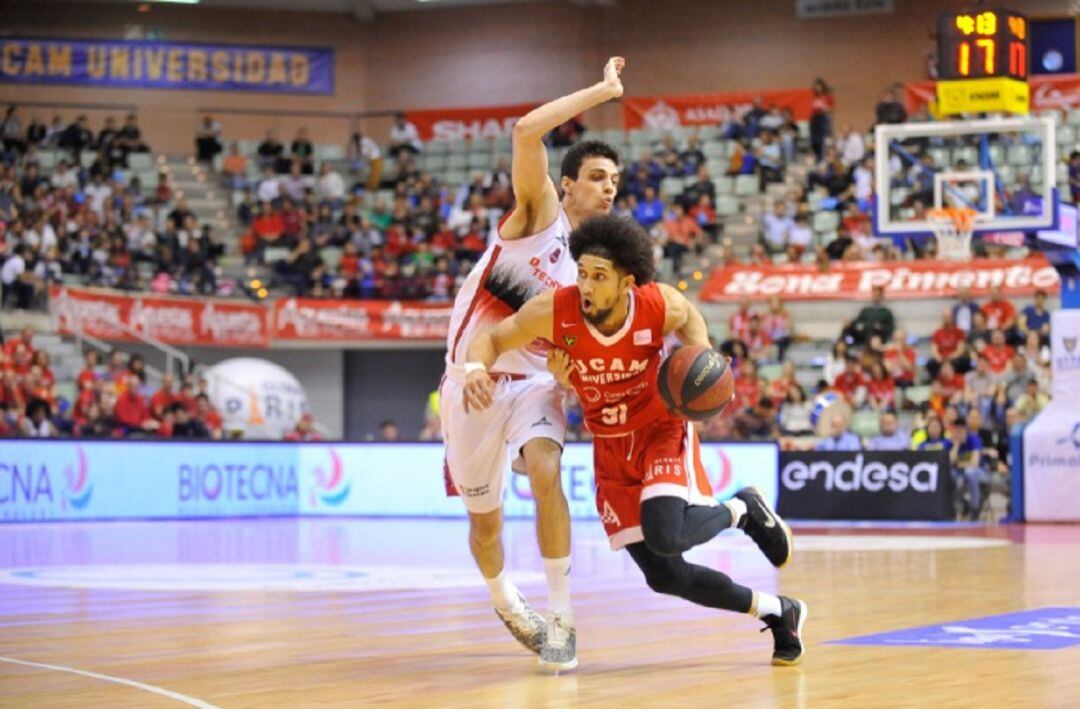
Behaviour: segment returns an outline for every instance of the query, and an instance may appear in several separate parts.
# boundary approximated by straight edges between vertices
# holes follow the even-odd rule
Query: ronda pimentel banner
[[[334,93],[334,51],[326,48],[226,45],[146,41],[43,39],[39,38],[1,38],[0,43],[0,81],[31,84],[66,84],[120,88],[217,90],[329,95]]]

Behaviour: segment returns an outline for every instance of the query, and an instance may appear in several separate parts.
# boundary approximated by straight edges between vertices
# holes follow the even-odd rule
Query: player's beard
[[[593,301],[594,309],[591,313],[582,305],[581,309],[583,318],[595,327],[603,325],[613,312],[614,306],[603,309],[599,308]]]

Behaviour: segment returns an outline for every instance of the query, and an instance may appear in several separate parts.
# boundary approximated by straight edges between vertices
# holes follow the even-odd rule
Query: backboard
[[[1055,229],[1058,219],[1056,137],[1053,117],[1018,117],[880,125],[875,128],[875,181],[874,230],[877,235],[931,236],[934,232],[925,210],[946,207],[961,207],[976,210],[975,233]]]

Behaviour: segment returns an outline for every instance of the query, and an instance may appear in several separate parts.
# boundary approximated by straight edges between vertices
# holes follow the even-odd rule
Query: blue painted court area
[[[997,615],[833,641],[827,644],[893,646],[925,646],[1017,650],[1055,650],[1080,645],[1080,607],[1051,607],[1020,612]]]

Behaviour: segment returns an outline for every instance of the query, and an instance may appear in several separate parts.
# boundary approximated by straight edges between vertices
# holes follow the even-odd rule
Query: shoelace
[[[526,634],[530,634],[536,630],[531,613],[530,614],[525,604],[519,599],[515,603],[507,612],[511,624],[520,632]]]
[[[550,645],[557,646],[565,646],[569,639],[569,631],[563,625],[562,618],[557,614],[553,614],[551,621],[548,626],[548,641]]]

